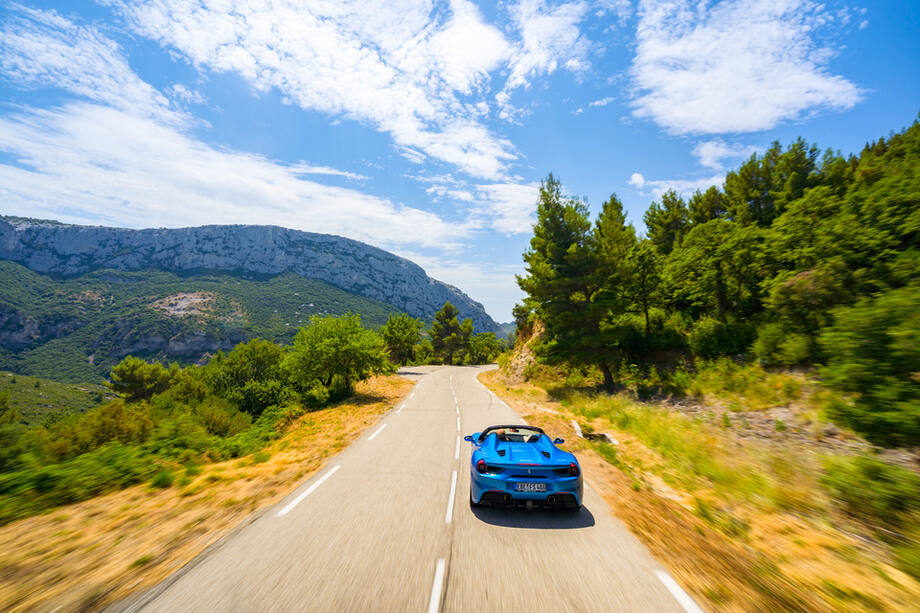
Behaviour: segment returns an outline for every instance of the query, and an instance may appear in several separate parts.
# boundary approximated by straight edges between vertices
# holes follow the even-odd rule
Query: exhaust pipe
[[[556,502],[556,499],[554,495],[549,495],[546,500],[546,504],[549,506],[555,506]]]
[[[511,505],[512,503],[512,499],[511,495],[506,493],[504,497],[503,501],[505,505]]]

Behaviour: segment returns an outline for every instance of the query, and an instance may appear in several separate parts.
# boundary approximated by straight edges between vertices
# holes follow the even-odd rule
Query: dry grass
[[[287,435],[265,450],[246,457],[201,467],[200,474],[180,476],[172,488],[158,490],[144,484],[0,527],[0,610],[11,612],[33,610],[94,611],[135,591],[153,586],[260,509],[274,504],[372,425],[410,390],[411,382],[398,376],[375,378],[358,385],[357,394],[347,402],[302,416],[292,425]]]
[[[920,596],[920,583],[894,567],[887,549],[874,540],[853,534],[860,529],[831,511],[817,484],[816,459],[792,449],[769,450],[762,444],[734,439],[717,425],[675,414],[660,417],[666,422],[647,424],[655,436],[671,436],[688,447],[672,446],[670,458],[646,443],[645,430],[617,430],[589,399],[569,396],[564,402],[535,384],[506,380],[498,370],[480,375],[481,380],[531,423],[566,437],[567,447],[577,453],[590,485],[606,500],[615,513],[706,609],[717,611],[916,611]],[[619,445],[592,443],[576,438],[570,420],[574,418],[584,427],[613,434]],[[700,445],[701,475],[693,461],[678,461],[691,445]]]

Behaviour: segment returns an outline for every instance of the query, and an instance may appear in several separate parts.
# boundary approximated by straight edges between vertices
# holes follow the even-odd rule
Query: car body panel
[[[514,442],[500,439],[498,432],[489,432],[481,441],[479,432],[466,438],[473,446],[470,465],[471,477],[470,499],[473,505],[485,503],[508,505],[534,503],[546,506],[577,508],[581,506],[583,491],[583,480],[580,467],[574,455],[558,448],[548,436],[537,428],[533,428],[534,436],[540,436],[533,442]],[[519,491],[519,484],[537,484],[536,487],[545,487],[545,491]],[[487,467],[486,473],[480,473],[476,467],[480,460],[484,461]],[[579,468],[577,476],[569,475],[569,469],[572,464]],[[508,426],[508,428],[531,428],[524,426]],[[534,487],[529,485],[521,485],[525,488]]]

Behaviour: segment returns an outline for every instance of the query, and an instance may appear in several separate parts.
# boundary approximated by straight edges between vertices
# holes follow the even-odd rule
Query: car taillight
[[[572,464],[571,462],[568,471],[569,475],[574,476],[578,476],[580,472],[579,467],[573,462]]]
[[[486,473],[487,469],[487,467],[485,461],[481,459],[477,462],[476,467],[477,471],[481,474],[482,474]]]

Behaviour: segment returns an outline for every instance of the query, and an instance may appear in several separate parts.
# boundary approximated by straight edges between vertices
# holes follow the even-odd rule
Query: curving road
[[[584,507],[577,515],[542,511],[471,509],[468,503],[470,445],[459,438],[494,423],[519,423],[522,419],[475,379],[483,367],[411,367],[400,373],[417,381],[412,393],[343,453],[331,459],[326,467],[257,519],[223,540],[158,586],[133,601],[116,607],[123,611],[165,612],[188,611],[240,612],[291,611],[517,611],[521,610],[682,612],[699,610],[647,551],[610,513],[606,504],[586,483]]]

